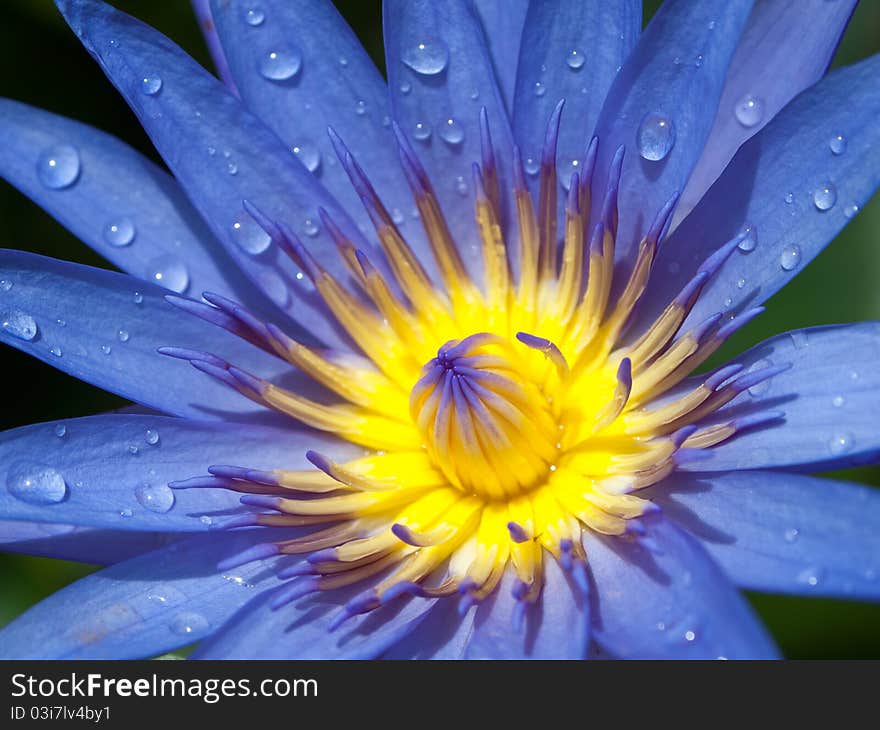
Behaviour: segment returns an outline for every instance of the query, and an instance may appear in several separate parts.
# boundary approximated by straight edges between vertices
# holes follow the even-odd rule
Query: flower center
[[[446,343],[423,369],[421,377],[411,392],[410,412],[425,440],[429,457],[453,485],[471,494],[490,499],[502,499],[520,494],[545,480],[558,453],[560,428],[551,410],[552,398],[526,374],[518,363],[526,353],[517,351],[510,342],[499,336],[482,333]]]

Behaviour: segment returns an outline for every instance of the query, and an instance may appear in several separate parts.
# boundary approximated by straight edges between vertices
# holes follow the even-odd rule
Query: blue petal
[[[185,269],[187,276],[171,283],[176,291],[209,291],[225,294],[245,304],[272,307],[260,297],[215,239],[173,179],[141,154],[116,138],[84,124],[9,100],[0,99],[0,175],[45,209],[74,234],[121,269],[137,277],[169,286],[154,275],[174,261]],[[38,171],[42,156],[59,145],[72,145],[78,152],[80,170],[73,185],[54,190],[41,183]],[[125,223],[131,224],[130,235],[119,235]]]
[[[831,2],[823,0],[778,0],[757,3],[751,14],[730,66],[715,121],[703,153],[688,183],[679,206],[680,218],[692,209],[725,167],[741,144],[756,133],[793,98],[824,75],[858,0]],[[742,106],[743,122],[738,119],[737,106]]]
[[[96,529],[57,524],[0,520],[0,552],[12,553],[102,565],[110,565],[159,548],[178,538],[174,533],[151,532],[138,532]]]
[[[277,246],[268,242],[242,207],[246,199],[267,216],[287,224],[294,231],[302,234],[307,246],[329,271],[347,280],[344,266],[327,231],[316,227],[319,206],[325,208],[354,243],[370,252],[372,248],[338,204],[275,135],[248,111],[215,79],[160,33],[98,0],[56,0],[68,22],[137,115],[158,150],[222,244],[255,285],[302,324],[329,343],[340,344],[341,340],[312,289],[295,278],[296,269]],[[156,94],[143,94],[143,77],[161,78],[161,88]]]
[[[758,345],[734,360],[747,370],[791,363],[793,367],[739,396],[711,417],[711,422],[723,422],[752,415],[762,410],[783,412],[784,417],[760,427],[748,429],[706,452],[706,458],[682,466],[685,470],[704,471],[792,467],[807,471],[819,471],[880,461],[880,431],[877,426],[880,407],[880,323],[865,323],[811,328],[782,334]]]
[[[217,32],[210,5],[210,0],[191,0],[196,17],[218,74],[225,84],[235,93],[237,92],[221,42]]]
[[[472,6],[463,0],[453,0],[441,6],[429,0],[390,0],[383,5],[387,71],[394,118],[414,145],[440,200],[455,241],[472,242],[477,234],[474,217],[471,164],[480,161],[480,109],[486,108],[501,181],[501,190],[505,190],[513,143],[508,118],[479,21]],[[448,59],[440,72],[429,75],[415,71],[402,60],[415,51],[423,43],[432,57],[441,56],[445,48],[448,52]],[[473,256],[469,247],[461,245],[465,260],[475,273],[480,269],[479,256]],[[428,124],[433,131],[428,139],[419,141],[414,133],[417,124]]]
[[[757,244],[751,252],[736,251],[699,298],[684,328],[706,319],[715,312],[760,304],[787,283],[835,237],[858,208],[868,202],[880,182],[880,125],[874,123],[880,114],[880,54],[858,64],[835,71],[791,102],[760,132],[741,147],[728,167],[661,249],[655,269],[664,273],[650,282],[638,321],[646,322],[664,308],[696,270],[700,262],[748,225],[755,230]],[[813,197],[829,183],[837,196],[831,209],[819,209]],[[847,140],[846,153],[835,155],[829,144],[839,134]],[[818,195],[819,203],[826,208],[829,198]]]
[[[273,610],[271,606],[274,595],[260,596],[242,609],[210,640],[203,643],[193,655],[194,659],[374,659],[409,633],[416,631],[435,601],[419,598],[405,597],[369,613],[357,615],[334,629],[330,627],[347,600],[364,589],[360,585],[355,587],[307,597],[294,604],[289,604]]]
[[[224,575],[215,568],[218,562],[279,531],[256,530],[252,531],[197,536],[109,567],[67,586],[31,608],[0,630],[0,651],[5,659],[135,659],[156,656],[202,639],[214,632],[242,605],[259,592],[278,584],[273,567],[276,560],[252,563]]]
[[[476,607],[471,607],[462,617],[459,613],[457,600],[451,599],[440,599],[431,609],[415,631],[410,632],[382,655],[382,659],[401,660],[459,660],[464,658],[467,644],[473,630]]]
[[[586,530],[583,541],[596,589],[596,614],[593,628],[595,639],[614,656],[630,659],[712,659],[722,657],[730,659],[761,659],[778,657],[776,648],[748,605],[697,541],[663,518],[646,520],[646,543],[598,535]]]
[[[270,416],[269,412],[185,363],[159,354],[157,347],[174,346],[216,353],[243,368],[270,379],[292,372],[289,365],[263,352],[243,340],[177,309],[164,300],[167,291],[129,276],[18,251],[0,250],[0,277],[11,289],[0,292],[4,324],[0,328],[0,340],[40,359],[80,379],[166,413],[207,418]]]
[[[526,610],[522,627],[517,627],[514,619],[519,606],[511,592],[517,580],[515,571],[509,567],[496,591],[476,610],[473,631],[465,649],[465,659],[585,659],[590,637],[590,617],[586,598],[551,556],[545,555],[544,574],[545,583],[538,603]]]
[[[487,42],[496,78],[508,111],[512,113],[522,34],[528,9],[530,4],[528,0],[508,0],[501,2],[494,0],[473,0]]]
[[[242,512],[237,492],[208,488],[166,490],[168,482],[205,476],[210,465],[234,465],[258,469],[309,468],[304,453],[310,448],[342,452],[334,458],[348,458],[355,450],[324,434],[241,424],[221,424],[153,416],[104,415],[18,428],[0,434],[0,503],[0,519],[55,523],[120,530],[181,531],[207,530],[222,522],[227,515]],[[52,491],[46,498],[25,500],[14,495],[14,480],[48,469],[54,470],[54,477],[63,479],[67,489]],[[55,434],[59,423],[66,428],[63,438]]]
[[[641,28],[641,0],[566,0],[560,3],[531,3],[524,28],[518,69],[514,107],[514,132],[525,159],[540,160],[544,133],[552,111],[560,99],[567,100],[561,122],[558,145],[558,166],[561,184],[568,187],[571,174],[579,168],[572,161],[582,162],[604,101],[613,80],[638,39]],[[530,175],[527,179],[533,190],[537,190],[539,175]]]
[[[401,170],[396,143],[390,127],[390,107],[386,83],[352,31],[329,0],[306,3],[291,3],[284,0],[265,0],[258,6],[249,0],[214,2],[214,19],[244,103],[294,151],[299,150],[298,158],[344,206],[363,231],[371,229],[370,218],[335,153],[326,130],[330,127],[343,139],[376,188],[385,205],[396,219],[412,208],[412,197]],[[271,53],[298,54],[302,68],[288,81],[269,80],[259,73],[259,64]],[[408,241],[423,258],[430,255],[421,225],[408,216],[399,224]],[[246,22],[247,12],[258,7],[264,18],[257,26]]]
[[[618,146],[626,147],[619,197],[620,223],[618,238],[618,258],[626,260],[633,254],[656,213],[675,193],[681,191],[701,153],[712,125],[728,67],[751,5],[749,0],[704,0],[700,2],[666,2],[653,18],[613,82],[596,126],[599,148],[595,179],[602,184]],[[661,160],[648,160],[640,156],[639,129],[648,114],[656,114],[666,118],[674,129],[674,145]],[[598,221],[603,195],[593,196],[593,219]]]
[[[738,586],[761,591],[874,600],[880,600],[880,491],[860,484],[778,472],[733,472],[725,474],[697,475],[677,474],[651,490],[653,499],[664,508],[666,516],[700,539],[707,550]]]

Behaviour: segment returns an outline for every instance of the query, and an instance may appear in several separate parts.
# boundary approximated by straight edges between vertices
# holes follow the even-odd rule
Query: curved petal
[[[183,362],[158,354],[157,347],[176,346],[219,354],[240,366],[272,379],[291,374],[291,367],[237,337],[178,310],[165,300],[166,290],[123,274],[61,261],[24,252],[0,250],[0,313],[0,340],[34,356],[82,380],[166,413],[205,418],[236,418],[271,417],[271,413]]]
[[[766,0],[756,4],[750,16],[730,66],[716,117],[702,156],[696,166],[682,196],[678,214],[681,219],[691,210],[723,170],[741,144],[756,133],[794,97],[820,79],[826,72],[858,0],[845,0],[830,3],[825,0]]]
[[[0,99],[0,174],[100,254],[127,273],[157,283],[178,292],[210,291],[224,294],[253,307],[272,308],[256,291],[208,230],[173,178],[127,144],[90,126],[10,100]],[[60,189],[47,186],[41,180],[42,163],[61,145],[75,147],[79,169],[73,183]],[[180,271],[170,282],[157,279],[157,274],[173,265]]]
[[[783,286],[825,247],[880,185],[880,127],[875,122],[880,113],[880,54],[832,73],[788,104],[763,130],[745,143],[713,186],[660,250],[655,270],[663,275],[653,277],[643,301],[638,323],[649,322],[677,294],[707,256],[748,226],[752,227],[756,244],[750,251],[736,251],[708,285],[694,307],[683,329],[717,312],[760,304]],[[846,141],[846,152],[835,155],[829,143],[840,134]]]
[[[880,601],[880,491],[860,484],[785,473],[756,471],[706,475],[675,475],[651,490],[651,497],[664,508],[666,516],[700,539],[706,549],[738,586],[761,591]]]
[[[358,586],[345,590],[331,591],[324,595],[311,596],[273,611],[272,602],[273,594],[260,596],[244,607],[208,641],[203,643],[193,655],[193,659],[345,659],[349,660],[374,659],[389,647],[417,628],[436,600],[406,597],[371,612],[355,616],[338,627],[333,627],[333,623],[346,600],[364,589]]]
[[[486,107],[503,192],[509,190],[506,184],[513,143],[508,119],[479,20],[472,5],[462,0],[452,0],[441,5],[428,0],[389,0],[382,5],[387,69],[394,118],[413,143],[439,198],[454,239],[460,243],[464,259],[475,273],[480,270],[480,257],[471,254],[476,250],[477,231],[474,220],[471,165],[481,159],[479,111]],[[427,125],[433,130],[428,138],[419,140],[420,134],[414,134],[417,124]],[[442,69],[435,73],[419,72],[412,67],[424,69]]]
[[[158,150],[216,236],[252,282],[286,312],[329,344],[344,344],[310,285],[295,278],[295,267],[242,208],[246,199],[265,215],[303,234],[304,242],[327,269],[344,280],[349,277],[327,231],[317,226],[319,206],[325,208],[356,245],[372,252],[372,248],[338,204],[271,131],[253,116],[216,80],[173,43],[153,29],[97,0],[56,0],[66,19],[136,114]],[[158,93],[143,93],[144,77],[162,79]]]
[[[515,572],[510,567],[495,592],[477,609],[472,632],[465,649],[465,659],[585,659],[590,641],[590,617],[587,598],[551,556],[546,555],[544,562],[544,586],[538,603],[526,611],[523,625],[517,628],[515,618],[518,603],[511,593],[517,579]]]
[[[641,542],[600,536],[588,531],[584,533],[584,545],[595,585],[596,603],[593,629],[595,638],[610,653],[620,658],[707,659],[764,659],[777,657],[776,648],[743,597],[738,593],[697,541],[663,518],[645,520],[647,539]]]
[[[209,51],[219,76],[233,93],[238,93],[217,32],[210,5],[210,0],[191,0],[192,6]]]
[[[356,451],[330,437],[312,432],[239,424],[221,424],[152,416],[105,415],[23,427],[0,433],[0,482],[7,487],[0,491],[0,518],[122,530],[195,531],[211,529],[227,515],[242,512],[238,493],[217,488],[167,489],[167,483],[205,475],[210,465],[234,465],[263,470],[309,468],[304,453],[310,448],[324,448],[348,458]],[[29,476],[36,481],[33,495],[22,491],[20,480]],[[64,436],[58,437],[58,426],[64,426]]]
[[[275,559],[245,565],[225,575],[215,568],[219,561],[265,539],[267,531],[258,530],[197,536],[109,567],[72,583],[31,608],[0,630],[0,651],[5,659],[135,659],[156,656],[202,639],[218,629],[238,608],[258,593],[277,584],[273,568]]]
[[[438,600],[416,629],[408,634],[382,654],[381,659],[402,660],[460,660],[464,658],[466,646],[473,629],[476,607],[472,607],[462,617],[458,611],[458,600]]]
[[[487,42],[497,82],[505,102],[508,113],[512,115],[513,103],[522,35],[530,0],[507,0],[503,3],[496,0],[473,0]]]
[[[386,83],[353,32],[329,0],[295,4],[282,0],[265,0],[256,6],[249,0],[213,1],[214,19],[244,103],[292,149],[301,161],[345,207],[362,230],[371,230],[371,220],[337,157],[327,132],[329,126],[341,137],[367,175],[410,243],[423,259],[430,255],[420,223],[400,213],[412,209],[412,197],[401,169],[396,144],[390,125],[390,107]],[[267,79],[259,71],[259,65],[271,53],[288,53],[299,58],[300,69],[287,81]],[[248,13],[259,12],[260,23],[248,19]]]
[[[765,425],[745,430],[705,452],[705,458],[681,466],[687,471],[710,471],[790,467],[806,471],[820,471],[880,461],[880,431],[877,424],[880,405],[880,322],[865,322],[856,324],[810,328],[786,333],[765,341],[734,360],[747,371],[791,363],[790,369],[743,393],[710,417],[712,422],[728,422],[733,419],[747,418],[764,410],[782,412],[784,416]]]
[[[578,169],[574,162],[582,162],[604,101],[614,78],[636,43],[641,29],[641,0],[565,0],[557,3],[531,3],[523,32],[517,76],[514,109],[514,131],[524,159],[540,160],[545,130],[552,111],[560,99],[566,99],[558,140],[558,163],[560,182],[567,187],[572,173]],[[534,193],[538,190],[539,176],[531,173],[527,179]],[[527,171],[538,169],[527,164]]]
[[[137,532],[88,528],[59,524],[0,520],[0,552],[12,553],[102,565],[110,565],[159,548],[178,538],[173,533],[153,532]]]
[[[618,258],[628,261],[657,212],[673,194],[682,190],[703,148],[712,125],[730,61],[751,7],[751,0],[705,0],[698,2],[673,0],[665,3],[652,19],[612,84],[596,125],[599,147],[595,179],[602,184],[618,147],[622,145],[627,149],[619,191],[619,209]],[[603,196],[593,196],[593,220],[599,220]],[[639,142],[640,131],[659,139],[649,145]],[[649,114],[668,120],[663,128],[651,124]]]

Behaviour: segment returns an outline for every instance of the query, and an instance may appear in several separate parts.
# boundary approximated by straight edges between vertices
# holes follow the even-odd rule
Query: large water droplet
[[[748,93],[738,101],[735,107],[735,115],[739,123],[743,126],[749,128],[753,127],[760,123],[764,115],[764,105],[762,100]]]
[[[853,435],[847,432],[840,432],[833,435],[828,444],[830,452],[835,455],[843,454],[848,452],[853,448],[854,442]]]
[[[640,155],[645,159],[651,161],[658,161],[664,159],[669,153],[675,144],[675,130],[673,121],[661,113],[649,112],[642,120],[637,133],[637,145]]]
[[[103,233],[103,237],[108,244],[115,247],[123,247],[131,244],[134,239],[136,231],[134,224],[128,217],[123,217],[109,222],[104,226]]]
[[[829,145],[833,154],[838,155],[842,155],[846,151],[847,145],[846,139],[842,134],[837,134],[831,138]]]
[[[176,293],[184,293],[189,285],[189,273],[184,263],[174,255],[164,254],[151,261],[147,268],[147,279]]]
[[[11,310],[3,313],[0,317],[0,327],[5,332],[18,339],[26,341],[31,341],[36,337],[38,330],[37,324],[33,317],[26,313],[19,310]]]
[[[758,240],[756,227],[750,224],[746,224],[740,232],[741,239],[737,247],[742,251],[747,253],[752,251],[756,248]]]
[[[153,512],[162,514],[166,513],[173,507],[175,500],[174,492],[166,485],[163,484],[153,485],[145,483],[138,486],[135,490],[135,496],[138,502],[147,509]]]
[[[47,149],[40,155],[37,165],[37,174],[42,184],[51,189],[62,189],[70,186],[77,180],[80,170],[80,157],[76,148],[66,144],[58,144]]]
[[[243,16],[246,23],[252,27],[256,27],[262,24],[265,19],[265,14],[261,7],[256,6],[245,9]]]
[[[584,65],[586,59],[584,53],[578,49],[572,49],[566,57],[566,62],[569,67],[574,70],[581,69]]]
[[[535,176],[539,173],[540,169],[540,163],[537,159],[532,157],[528,157],[524,162],[524,168],[525,172],[531,176]]]
[[[200,614],[192,612],[186,612],[178,614],[171,622],[170,627],[171,631],[175,634],[183,636],[187,636],[191,635],[198,636],[208,629],[209,623],[207,619]]]
[[[425,122],[417,122],[413,129],[413,134],[414,138],[421,141],[425,141],[429,139],[431,135],[431,125]]]
[[[825,182],[813,191],[813,201],[816,208],[821,211],[825,211],[830,209],[835,205],[837,198],[837,191],[834,183]]]
[[[56,424],[53,430],[56,436],[60,438],[64,438],[67,432],[67,428],[65,424],[61,423],[60,424]]]
[[[24,502],[37,505],[44,505],[55,504],[62,501],[67,493],[67,486],[61,474],[53,468],[45,465],[35,464],[29,464],[20,462],[12,465],[9,469],[6,481],[7,489],[11,495]]]
[[[160,77],[153,75],[143,76],[141,83],[141,90],[143,94],[150,96],[158,94],[162,87],[163,82]]]
[[[232,225],[233,237],[237,245],[248,254],[255,255],[260,254],[267,250],[271,243],[271,236],[249,215],[242,210],[237,220]]]
[[[260,59],[258,65],[259,73],[265,78],[272,81],[285,81],[293,77],[299,72],[302,62],[302,56],[298,49],[291,48],[268,51]]]
[[[451,145],[458,145],[464,140],[464,129],[462,125],[454,119],[450,117],[445,120],[439,127],[439,136],[447,143]]]
[[[442,40],[434,38],[427,38],[422,41],[404,50],[401,56],[402,62],[418,74],[429,76],[439,74],[446,68],[449,58],[449,50],[447,46]]]
[[[800,246],[793,244],[784,248],[780,256],[780,266],[786,271],[790,271],[797,267],[801,260],[802,256]]]
[[[315,172],[320,165],[321,155],[316,145],[305,141],[294,146],[292,150],[303,165],[311,172]]]
[[[145,433],[145,442],[149,445],[157,445],[160,439],[159,432],[153,429],[148,429]]]

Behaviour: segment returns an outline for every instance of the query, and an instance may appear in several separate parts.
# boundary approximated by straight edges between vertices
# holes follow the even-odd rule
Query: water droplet
[[[785,542],[792,543],[796,542],[799,536],[799,530],[795,528],[790,528],[785,531],[784,536]]]
[[[183,636],[187,636],[191,635],[198,636],[208,629],[209,623],[207,619],[200,614],[192,612],[185,612],[177,615],[170,624],[170,630],[175,634]]]
[[[183,262],[175,256],[168,254],[164,254],[151,261],[147,268],[147,279],[176,293],[184,293],[189,285],[189,273]]]
[[[695,57],[694,65],[698,68],[702,66],[704,59],[704,55],[700,54]]]
[[[319,231],[318,224],[314,220],[310,219],[306,219],[303,223],[303,231],[307,236],[313,237],[317,235]]]
[[[244,19],[247,24],[253,27],[261,26],[265,19],[265,14],[261,7],[254,6],[256,7],[247,8],[244,13]]]
[[[124,343],[129,341],[130,337],[130,333],[127,330],[121,329],[117,331],[117,337],[119,341]]]
[[[528,157],[524,163],[524,169],[527,174],[534,176],[538,174],[540,170],[540,163],[536,158]]]
[[[691,629],[684,631],[684,637],[687,642],[691,642],[695,641],[696,637],[696,632]]]
[[[733,301],[731,297],[726,297],[723,303],[723,304],[725,308],[729,308],[732,305]]]
[[[150,96],[156,95],[161,90],[163,82],[160,77],[153,75],[149,75],[142,78],[141,83],[141,90],[143,94]]]
[[[838,408],[842,407],[845,403],[845,397],[838,395],[833,398],[832,401],[833,406]]]
[[[840,432],[833,435],[828,444],[830,452],[835,455],[839,455],[849,452],[853,448],[854,442],[854,438],[850,433],[844,432]]]
[[[129,518],[133,516],[133,512],[131,509],[127,508],[120,511],[119,515],[124,518]]]
[[[439,136],[447,143],[451,145],[458,145],[464,140],[464,129],[462,125],[454,119],[450,117],[445,120],[440,126],[439,131]]]
[[[157,485],[152,485],[145,483],[138,486],[135,490],[135,496],[138,502],[147,509],[153,512],[162,514],[166,513],[173,507],[175,500],[174,492],[168,486],[163,484]]]
[[[766,393],[770,386],[771,379],[767,379],[754,385],[748,389],[749,394],[754,397],[758,397]],[[748,372],[755,372],[770,367],[771,363],[765,359],[760,359],[753,364],[749,369]]]
[[[541,82],[539,81],[534,84],[534,91],[535,95],[539,97],[543,96],[546,92],[546,86]]]
[[[56,319],[56,323],[57,323],[59,327],[66,327],[66,320],[62,319],[58,318],[60,319]]]
[[[261,254],[268,249],[271,243],[271,237],[250,215],[243,211],[232,225],[233,237],[237,245],[248,254],[255,255]]]
[[[137,455],[138,454],[140,450],[138,446],[133,444],[129,444],[127,448],[128,452],[133,455]]]
[[[829,145],[831,150],[834,155],[841,155],[846,152],[847,144],[846,138],[842,134],[838,134],[830,139]]]
[[[202,516],[201,516],[199,520],[202,525],[209,526],[213,525],[213,520],[210,516],[204,515]]]
[[[410,93],[412,88],[411,84],[408,82],[403,82],[400,86],[400,90],[402,94],[406,95]]]
[[[825,182],[813,191],[813,201],[816,208],[821,211],[825,211],[830,209],[835,205],[837,198],[837,191],[834,183]]]
[[[856,204],[852,204],[845,207],[844,210],[844,214],[847,219],[850,219],[857,215],[860,209],[860,207]]]
[[[801,250],[799,246],[795,244],[793,244],[786,247],[781,253],[779,262],[781,267],[786,271],[790,271],[797,267],[801,260]]]
[[[133,222],[128,217],[123,217],[109,222],[104,226],[103,233],[104,240],[110,245],[116,247],[123,247],[131,244],[134,239],[136,231]]]
[[[669,153],[675,144],[675,130],[673,122],[667,117],[657,112],[649,112],[642,120],[637,133],[637,145],[641,156],[645,159],[651,161],[658,161],[664,159]]]
[[[764,105],[762,100],[748,93],[738,101],[735,107],[735,115],[739,123],[746,128],[754,127],[762,121],[764,114]]]
[[[742,251],[747,253],[752,251],[756,248],[758,240],[756,227],[748,223],[740,230],[740,235],[742,239],[738,245],[738,248]]]
[[[340,56],[338,60],[339,63],[341,67],[345,68],[347,67],[349,63],[348,59],[344,56]]]
[[[793,331],[789,333],[794,347],[796,349],[803,349],[809,345],[809,338],[807,332],[800,330],[802,331]]]
[[[160,438],[158,431],[153,429],[148,429],[145,433],[145,442],[149,445],[158,445]]]
[[[49,351],[53,356],[61,358],[63,354],[61,348],[56,345],[51,347]]]
[[[238,172],[238,167],[236,163],[232,161],[228,162],[226,167],[228,174],[235,176]]]
[[[793,193],[790,192],[785,195],[784,200],[786,204],[790,204],[793,203],[794,197]]]
[[[60,423],[56,424],[53,430],[57,437],[62,438],[66,435],[67,431],[66,425]]]
[[[11,310],[3,313],[0,317],[0,328],[10,335],[24,341],[31,341],[36,337],[38,330],[37,324],[33,317],[19,310]]]
[[[391,216],[392,220],[395,224],[400,225],[404,223],[405,219],[404,215],[399,208],[393,208],[391,212]]]
[[[291,149],[303,165],[311,172],[315,172],[320,165],[321,156],[320,152],[316,146],[308,142],[302,142]]]
[[[413,132],[414,138],[421,141],[427,140],[431,135],[431,125],[425,122],[417,122],[414,127]]]
[[[133,300],[136,305],[138,305],[142,304],[144,299],[142,294],[139,292],[135,292],[133,296]]]
[[[817,586],[820,583],[823,576],[823,572],[821,568],[815,567],[808,567],[800,572],[797,576],[797,582],[806,585],[813,587]]]
[[[210,157],[211,156],[215,156],[217,151],[216,148],[217,147],[209,146],[206,149]]]
[[[101,345],[101,351],[106,355],[110,355],[112,351],[112,347],[107,344],[103,344],[105,345]]]
[[[26,503],[37,505],[49,505],[61,502],[67,496],[67,486],[61,474],[53,468],[45,465],[19,462],[10,466],[6,480],[7,489],[12,496]]]
[[[63,189],[68,187],[76,181],[80,172],[80,157],[76,148],[66,144],[58,144],[47,149],[40,155],[37,165],[37,174],[42,184],[51,189]]]
[[[427,38],[422,41],[404,50],[401,56],[401,61],[418,74],[429,76],[439,74],[446,68],[449,58],[449,50],[447,46],[442,40],[434,38]]]
[[[458,176],[456,179],[456,190],[460,195],[465,196],[468,194],[468,187],[467,182],[463,176]]]
[[[265,78],[272,81],[285,81],[295,76],[301,68],[302,57],[298,49],[292,48],[269,51],[260,60],[258,66],[259,73]]]
[[[0,280],[0,292],[6,292],[10,291],[13,287],[13,282],[9,280]]]
[[[569,67],[574,70],[578,70],[583,67],[586,59],[584,53],[578,49],[572,49],[566,57],[566,62]]]
[[[745,287],[746,283],[746,279],[744,278],[739,278],[736,283],[736,285],[738,289],[742,289]]]

